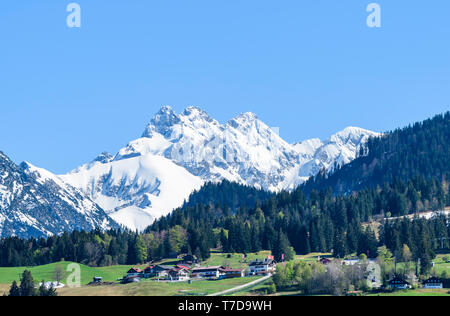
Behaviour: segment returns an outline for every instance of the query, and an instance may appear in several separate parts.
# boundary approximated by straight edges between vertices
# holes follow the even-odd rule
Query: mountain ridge
[[[35,186],[39,186],[42,194],[53,194],[55,200],[62,198],[71,205],[67,214],[75,212],[76,217],[86,209],[90,209],[94,215],[87,211],[85,220],[91,224],[66,219],[66,229],[76,228],[75,222],[80,223],[79,228],[108,227],[97,219],[123,225],[133,230],[143,230],[155,220],[182,206],[194,191],[198,191],[205,183],[220,182],[224,180],[270,192],[291,191],[323,170],[330,172],[339,166],[347,164],[355,158],[360,148],[372,137],[377,137],[381,134],[355,127],[348,127],[325,140],[311,139],[291,144],[282,139],[279,134],[259,119],[257,115],[251,112],[242,113],[224,123],[220,123],[198,107],[191,106],[178,114],[170,107],[164,106],[152,117],[139,138],[131,141],[115,154],[103,152],[93,160],[65,174],[58,175],[24,162],[17,169],[22,176],[32,178]],[[41,233],[46,235],[59,232],[59,230],[47,231],[41,227]],[[6,221],[4,214],[0,220]],[[31,228],[34,223],[29,221]]]
[[[48,236],[78,229],[91,230],[96,228],[107,229],[120,227],[117,223],[110,219],[100,207],[77,189],[62,182],[58,177],[43,169],[37,168],[28,163],[23,163],[19,166],[10,160],[4,153],[0,152],[0,236],[16,236],[23,237],[36,236]]]
[[[258,119],[257,115],[251,112],[242,113],[224,123],[220,123],[199,107],[191,106],[178,113],[168,106],[164,106],[152,117],[140,137],[131,141],[114,155],[103,153],[91,162],[83,165],[60,177],[65,181],[78,188],[95,201],[115,219],[131,228],[137,228],[125,218],[135,216],[137,212],[150,215],[133,222],[139,222],[139,229],[149,224],[149,219],[153,220],[168,213],[181,205],[191,192],[200,188],[204,183],[225,180],[273,192],[293,189],[323,169],[332,170],[335,164],[347,164],[355,158],[360,146],[371,137],[377,137],[381,134],[354,127],[349,127],[331,136],[326,140],[313,139],[294,144],[290,144],[284,140],[270,127]],[[186,185],[182,193],[178,188],[177,181],[156,176],[152,171],[141,173],[114,173],[118,165],[126,166],[130,162],[130,169],[135,170],[138,160],[157,159],[169,169],[178,170],[176,177]],[[176,193],[174,198],[160,209],[155,205],[160,205],[161,195],[166,193],[158,187],[164,184]],[[136,196],[123,196],[124,190],[129,190],[131,186],[135,186]],[[154,183],[153,191],[147,191],[145,184],[149,181]],[[148,204],[142,204],[142,197],[146,195]],[[115,215],[116,212],[121,212],[120,216]],[[98,174],[99,168],[104,170]]]

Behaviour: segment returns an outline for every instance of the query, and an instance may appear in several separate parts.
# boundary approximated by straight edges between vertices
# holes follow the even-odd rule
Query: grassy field
[[[146,280],[138,284],[133,284],[123,285],[119,284],[104,286],[87,286],[88,283],[92,281],[93,277],[102,277],[104,282],[117,282],[118,279],[123,277],[132,266],[122,265],[103,267],[91,267],[80,264],[81,272],[81,288],[64,288],[57,291],[61,295],[87,295],[91,296],[126,295],[158,296],[175,295],[197,295],[210,294],[218,292],[256,280],[258,278],[244,278],[214,281],[196,281],[191,284],[183,283],[171,283],[157,282]],[[30,270],[36,282],[43,280],[48,281],[54,280],[53,274],[56,266],[61,265],[66,272],[70,262],[66,262],[62,262],[34,267],[26,267],[0,268],[0,295],[9,290],[10,285],[14,280],[19,281],[21,275],[25,269]],[[229,259],[227,254],[218,253],[213,251],[210,259],[202,263],[203,266],[220,266],[227,262],[229,262],[233,268],[248,268],[248,263],[257,258],[263,258],[270,254],[269,252],[262,252],[255,254],[249,254],[246,259],[242,262],[242,254],[229,254]],[[159,264],[174,265],[179,262],[175,259],[166,259],[153,264]],[[147,265],[139,265],[135,266],[143,269]],[[68,271],[64,279],[69,275]],[[62,283],[67,283],[63,279]]]
[[[149,280],[145,280],[140,283],[123,285],[121,284],[102,286],[83,286],[79,288],[63,288],[58,290],[58,294],[62,296],[190,296],[188,295],[202,296],[215,293],[248,283],[258,279],[258,277],[247,277],[245,278],[228,279],[217,281],[196,281],[189,284],[187,282],[173,283],[157,282]]]
[[[369,296],[449,296],[450,298],[450,289],[417,289],[413,290],[406,290],[396,291],[391,293],[387,293],[369,294]]]
[[[243,290],[241,291],[235,292],[230,296],[259,296],[263,294],[263,290],[267,288],[268,284],[269,284],[272,282],[272,278],[264,282],[256,285],[257,286],[250,287]]]
[[[373,294],[369,293],[363,294],[363,296],[450,296],[450,289],[415,289],[413,290],[404,290],[392,292],[380,293]],[[259,291],[267,286],[267,281],[265,284],[261,284],[253,288],[247,289],[243,291],[232,294],[238,296],[258,296],[262,293]],[[279,291],[272,296],[301,296],[302,292],[294,289],[290,290]],[[327,296],[325,295],[319,295],[322,296]]]
[[[228,279],[217,281],[196,281],[189,285],[187,282],[173,283],[157,282],[150,280],[144,280],[140,283],[130,284],[119,284],[99,286],[90,286],[84,285],[78,288],[70,288],[66,287],[58,290],[58,295],[63,296],[187,296],[191,295],[200,296],[216,293],[225,290],[251,282],[259,278],[257,277]],[[0,284],[0,296],[9,290],[9,284]]]
[[[267,257],[271,253],[268,251],[262,251],[258,253],[253,253],[247,254],[247,257],[242,261],[242,254],[232,253],[234,254],[227,254],[216,252],[212,252],[210,258],[201,264],[204,266],[222,266],[227,262],[234,268],[248,268],[248,264],[252,261],[256,259],[262,259]]]
[[[303,255],[297,255],[295,256],[295,260],[307,261],[308,262],[313,262],[317,261],[317,260],[320,255],[320,258],[332,258],[332,253],[309,253],[311,254]]]
[[[57,265],[61,265],[66,272],[67,266],[72,262],[64,261],[62,262],[34,267],[24,267],[0,268],[0,284],[11,284],[13,280],[19,281],[21,275],[25,269],[30,270],[35,280],[39,281],[43,280],[48,281],[53,280],[53,273]],[[103,278],[103,281],[112,282],[116,281],[124,276],[129,269],[134,266],[128,265],[121,265],[102,267],[91,267],[80,264],[81,270],[81,284],[87,284],[92,281],[93,277],[99,276]],[[210,259],[202,263],[203,266],[222,266],[227,260],[233,268],[240,268],[238,267],[248,268],[248,263],[257,258],[265,258],[270,252],[263,252],[256,254],[249,254],[247,258],[242,262],[242,254],[230,254],[230,258],[227,258],[228,254],[213,252]],[[178,260],[174,259],[166,259],[152,264],[159,264],[174,265],[178,263]],[[136,267],[143,269],[148,265],[137,265]]]
[[[440,275],[442,274],[445,270],[450,277],[450,262],[445,262],[442,257],[446,257],[450,259],[450,254],[445,254],[447,255],[441,254],[439,254],[433,261],[435,264],[433,269],[435,269],[438,274]]]
[[[441,276],[444,271],[446,272],[449,277],[450,275],[450,262],[445,262],[442,258],[446,257],[450,259],[450,254],[438,254],[435,259],[431,260],[434,262],[434,266],[431,270],[431,272],[435,273],[437,276]],[[405,263],[401,262],[400,262],[397,265],[397,269],[400,273],[404,273]],[[414,270],[415,264],[415,263],[410,263],[410,268]]]
[[[13,280],[19,281],[21,275],[25,269],[30,270],[35,280],[39,281],[43,280],[47,281],[54,280],[53,273],[57,265],[61,265],[66,272],[67,270],[67,266],[72,262],[61,262],[35,267],[24,267],[4,268],[0,268],[0,284],[11,284]],[[81,269],[81,283],[86,284],[92,281],[93,277],[98,276],[103,277],[103,280],[112,282],[124,276],[130,267],[131,266],[120,266],[98,267],[94,268],[83,265],[80,265]]]

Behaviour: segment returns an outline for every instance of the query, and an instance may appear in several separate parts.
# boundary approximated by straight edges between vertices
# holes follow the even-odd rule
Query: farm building
[[[276,263],[273,259],[265,258],[267,259],[260,260],[256,260],[250,263],[249,266],[249,274],[254,275],[268,274],[271,273],[275,272],[276,268]]]
[[[440,279],[436,277],[431,277],[423,282],[423,287],[429,289],[442,289],[443,287],[443,281]]]
[[[154,276],[154,266],[149,266],[145,268],[143,274],[145,279],[146,278],[150,278]]]
[[[158,265],[153,268],[153,276],[156,276],[161,278],[164,277],[168,277],[169,273],[173,268],[172,266]]]
[[[136,276],[140,277],[143,276],[143,271],[141,269],[137,268],[131,268],[127,273],[127,277],[132,277]]]
[[[214,267],[206,267],[194,268],[192,271],[192,278],[197,278],[212,279],[216,279],[220,278],[221,272],[220,273],[221,267],[217,266],[212,266]]]
[[[219,271],[222,277],[227,278],[237,278],[244,277],[245,275],[245,269],[239,268],[241,269],[234,269],[227,267],[221,267]]]
[[[171,270],[170,270],[168,274],[168,279],[172,280],[173,281],[184,281],[189,280],[189,271],[185,269],[181,268],[175,268]]]
[[[355,265],[361,262],[360,261],[359,259],[345,259],[347,260],[342,260],[342,265],[351,266]]]
[[[102,283],[103,278],[101,277],[93,277],[93,279],[92,283]]]
[[[388,282],[389,286],[389,288],[394,289],[406,289],[411,287],[409,283],[405,280],[402,278],[398,277],[394,277],[393,279]]]
[[[188,264],[178,264],[177,263],[176,268],[180,268],[188,270],[192,269],[191,268]]]

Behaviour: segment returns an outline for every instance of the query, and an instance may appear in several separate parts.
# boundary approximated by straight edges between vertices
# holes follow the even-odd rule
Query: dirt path
[[[242,290],[248,287],[250,287],[263,282],[269,279],[272,275],[271,274],[262,278],[243,285],[239,286],[220,292],[208,295],[209,296],[220,296],[228,294]]]

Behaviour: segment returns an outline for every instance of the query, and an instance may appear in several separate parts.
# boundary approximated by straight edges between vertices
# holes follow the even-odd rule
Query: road
[[[270,273],[269,275],[257,280],[251,282],[240,286],[220,292],[208,295],[209,296],[220,296],[232,293],[245,289],[245,288],[253,286],[263,282],[269,279],[272,275]]]

